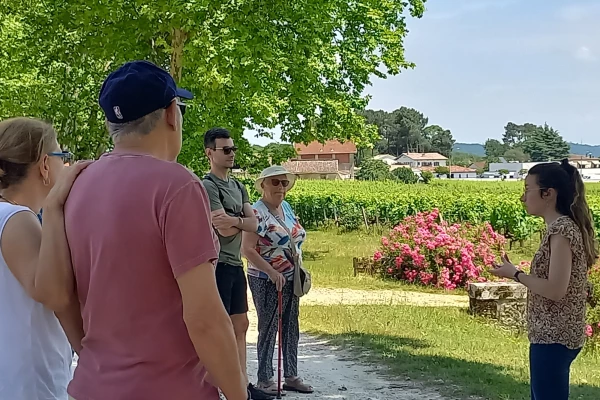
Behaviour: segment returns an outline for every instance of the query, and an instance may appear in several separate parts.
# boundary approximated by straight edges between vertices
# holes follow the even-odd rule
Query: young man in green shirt
[[[213,128],[206,132],[204,139],[205,152],[210,162],[211,170],[204,178],[203,182],[209,196],[213,225],[217,233],[221,248],[216,269],[216,276],[217,284],[222,301],[231,319],[236,337],[240,362],[243,371],[247,378],[246,357],[246,335],[249,325],[248,316],[247,281],[241,257],[241,249],[242,231],[257,232],[257,221],[252,208],[247,191],[243,184],[229,176],[229,171],[234,165],[236,148],[229,131],[223,128]],[[248,389],[253,400],[270,400],[274,398],[262,392],[248,382]]]

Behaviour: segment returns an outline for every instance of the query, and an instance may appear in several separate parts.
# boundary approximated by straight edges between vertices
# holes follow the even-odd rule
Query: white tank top
[[[21,400],[68,400],[67,385],[71,378],[71,348],[60,324],[53,312],[31,299],[9,269],[0,250],[0,399]],[[0,202],[0,238],[8,220],[18,212],[31,212],[28,208]]]

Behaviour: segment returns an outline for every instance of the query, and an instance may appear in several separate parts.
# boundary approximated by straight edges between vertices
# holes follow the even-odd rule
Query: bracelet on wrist
[[[524,274],[524,271],[520,270],[518,270],[514,275],[513,277],[516,282],[521,283],[519,276],[522,274]]]

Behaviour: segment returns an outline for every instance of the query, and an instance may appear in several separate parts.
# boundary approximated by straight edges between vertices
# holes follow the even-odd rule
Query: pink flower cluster
[[[382,237],[380,250],[374,253],[374,261],[380,261],[382,275],[396,279],[439,287],[450,290],[466,286],[469,281],[486,281],[489,277],[486,270],[495,263],[505,244],[505,238],[494,231],[488,223],[478,226],[466,224],[450,224],[441,220],[438,209],[429,212],[420,213],[413,217],[407,217],[389,233],[389,237]]]

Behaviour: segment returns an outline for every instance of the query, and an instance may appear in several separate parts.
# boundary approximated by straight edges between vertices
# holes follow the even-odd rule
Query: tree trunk
[[[171,56],[170,73],[174,80],[178,83],[182,77],[182,73],[183,51],[185,42],[187,38],[187,34],[182,30],[178,28],[173,29],[171,45],[172,49]]]

